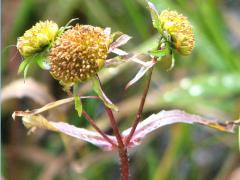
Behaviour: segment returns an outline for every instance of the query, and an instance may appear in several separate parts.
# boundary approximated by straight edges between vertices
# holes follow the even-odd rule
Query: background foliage
[[[165,109],[182,109],[188,112],[199,114],[206,117],[224,120],[236,119],[239,115],[240,103],[240,1],[236,0],[152,0],[159,10],[167,8],[176,10],[187,16],[193,24],[196,37],[196,47],[192,55],[188,57],[177,56],[175,69],[167,73],[166,69],[168,60],[158,65],[154,72],[153,80],[147,101],[144,116],[146,117],[152,113]],[[35,90],[31,80],[26,80],[24,90],[36,98],[6,98],[2,103],[2,155],[2,176],[8,179],[108,179],[119,179],[117,155],[113,153],[105,153],[88,144],[50,132],[39,130],[31,136],[27,136],[27,131],[19,121],[13,121],[10,114],[15,110],[21,110],[37,108],[48,102],[66,97],[59,84],[51,78],[48,72],[32,67],[29,75],[40,84]],[[133,37],[133,38],[124,49],[135,51],[144,52],[153,46],[156,37],[156,33],[151,24],[151,20],[144,0],[65,0],[3,0],[3,26],[2,30],[3,50],[1,65],[2,83],[3,88],[8,87],[9,83],[23,77],[17,74],[17,69],[21,59],[15,47],[5,48],[9,45],[16,44],[16,39],[20,36],[37,21],[49,19],[53,20],[61,26],[65,25],[70,19],[79,17],[79,23],[95,25],[105,27],[111,27],[113,31],[121,31]],[[131,170],[133,179],[205,179],[240,179],[240,159],[237,144],[237,136],[219,132],[202,127],[178,124],[158,130],[139,147],[130,152]],[[100,77],[104,82],[105,91],[111,99],[119,105],[120,111],[117,115],[120,121],[121,130],[129,127],[134,117],[144,84],[144,79],[124,93],[124,87],[138,69],[135,64],[128,64],[116,69],[112,69],[101,72]],[[103,107],[93,99],[83,103],[84,107],[105,131],[112,134],[104,114]],[[79,119],[72,106],[67,111],[66,107],[49,114],[50,118],[67,122],[84,127],[89,127],[84,119]],[[19,89],[17,84],[8,90],[13,96],[17,96]],[[93,94],[86,83],[82,88],[82,92]]]

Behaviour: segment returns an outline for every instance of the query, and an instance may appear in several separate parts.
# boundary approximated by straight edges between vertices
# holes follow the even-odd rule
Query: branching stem
[[[147,83],[142,96],[141,100],[136,117],[133,123],[132,128],[128,137],[127,138],[125,143],[126,145],[127,146],[131,140],[131,139],[133,136],[139,122],[141,118],[142,113],[144,106],[147,94],[148,94],[148,92],[151,80],[153,69],[153,67],[149,69],[147,80]]]

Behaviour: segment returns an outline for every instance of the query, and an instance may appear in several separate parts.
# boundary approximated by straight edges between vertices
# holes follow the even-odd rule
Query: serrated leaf
[[[157,28],[157,30],[160,26],[159,15],[157,10],[153,3],[152,3],[149,1],[147,1],[148,7],[149,10],[151,15],[153,27]]]
[[[108,97],[106,96],[101,87],[99,80],[97,78],[93,78],[92,81],[93,85],[93,89],[95,92],[104,103],[105,105],[111,109],[116,110],[114,111],[118,111],[118,107],[112,103]]]
[[[73,90],[74,100],[75,105],[75,109],[77,112],[79,117],[81,117],[82,113],[82,104],[81,99],[78,94],[78,84],[74,84]]]

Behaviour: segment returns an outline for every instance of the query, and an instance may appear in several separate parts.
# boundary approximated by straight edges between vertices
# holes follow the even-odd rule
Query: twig
[[[151,80],[153,69],[153,67],[149,69],[147,83],[143,94],[141,100],[137,114],[134,122],[133,123],[131,131],[125,142],[126,146],[128,145],[134,133],[139,122],[141,118],[142,113],[144,106],[147,94],[148,94],[148,92]]]

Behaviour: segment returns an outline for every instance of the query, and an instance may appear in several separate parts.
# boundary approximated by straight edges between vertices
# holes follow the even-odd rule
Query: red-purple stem
[[[120,166],[121,176],[122,180],[128,180],[129,178],[129,166],[128,159],[127,148],[123,142],[123,139],[121,135],[118,127],[117,126],[116,121],[113,115],[112,110],[107,107],[105,108],[109,118],[113,131],[118,143],[118,149],[120,160],[121,168]]]
[[[127,146],[131,140],[131,139],[133,136],[138,124],[141,118],[142,114],[142,113],[144,106],[147,94],[148,94],[148,92],[151,80],[153,70],[153,66],[152,69],[151,67],[148,73],[147,82],[147,83],[142,96],[141,101],[139,106],[138,111],[136,115],[135,121],[133,123],[132,128],[129,135],[128,136],[125,142],[126,147]]]
[[[83,115],[95,129],[98,133],[102,135],[103,138],[115,147],[117,147],[117,145],[103,132],[102,131],[96,124],[95,122],[88,114],[84,109],[82,112]]]

